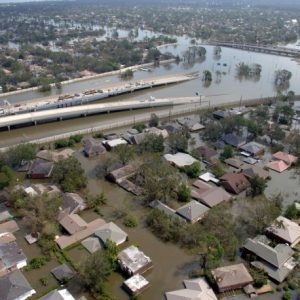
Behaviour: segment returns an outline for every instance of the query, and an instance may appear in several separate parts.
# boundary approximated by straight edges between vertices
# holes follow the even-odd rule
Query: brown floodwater
[[[165,292],[171,290],[182,288],[182,281],[187,278],[190,271],[198,267],[197,256],[185,251],[176,245],[162,242],[147,229],[144,222],[149,210],[143,207],[141,200],[134,197],[114,184],[96,178],[93,170],[97,164],[98,159],[87,159],[80,152],[75,154],[82,164],[89,179],[87,190],[91,194],[97,194],[103,191],[106,195],[108,200],[107,204],[100,209],[104,219],[108,222],[113,221],[128,233],[129,239],[121,248],[127,247],[132,244],[139,246],[142,251],[152,259],[154,267],[144,275],[150,283],[150,288],[143,292],[140,298],[146,300],[163,299]],[[126,292],[121,288],[124,277],[118,273],[114,273],[111,277],[108,283],[108,289],[115,298],[119,300],[126,300],[130,298]],[[137,217],[139,221],[139,225],[135,228],[128,228],[123,225],[121,220],[115,217],[120,210],[129,212]],[[82,213],[82,217],[88,222],[100,216],[89,210]],[[72,249],[71,256],[79,260],[85,256],[81,249]]]

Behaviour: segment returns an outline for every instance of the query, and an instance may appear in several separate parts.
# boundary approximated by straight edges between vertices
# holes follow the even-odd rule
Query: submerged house
[[[232,265],[215,269],[214,268],[211,272],[215,282],[218,288],[219,292],[224,292],[239,289],[241,289],[249,284],[253,283],[253,279],[249,272],[245,266],[244,264],[240,263],[241,264]]]
[[[278,244],[273,248],[270,240],[268,240],[266,236],[258,236],[253,239],[247,239],[243,247],[243,253],[251,253],[257,256],[258,259],[252,262],[251,264],[256,267],[265,271],[269,276],[271,278],[277,282],[282,282],[294,268],[295,264],[293,261],[293,257],[294,252],[291,247],[286,244]]]
[[[106,149],[102,144],[101,142],[96,140],[92,138],[87,138],[89,139],[85,139],[84,144],[84,154],[88,157],[92,157],[100,155],[106,153]]]
[[[300,226],[296,223],[282,216],[279,216],[271,226],[267,228],[266,233],[267,235],[272,237],[273,238],[277,239],[277,241],[282,243],[286,243],[292,247],[295,247],[300,241]]]
[[[214,292],[204,278],[196,278],[194,279],[184,280],[184,283],[185,289],[182,289],[174,291],[167,292],[165,295],[167,300],[217,300],[217,298]]]
[[[228,192],[235,194],[239,194],[244,191],[248,188],[250,187],[250,183],[245,176],[241,173],[228,173],[220,177],[220,185],[224,187]]]
[[[37,159],[35,160],[34,160],[29,169],[27,173],[27,177],[31,179],[45,179],[50,177],[52,173],[54,165],[53,162],[46,161],[44,160]]]
[[[37,292],[30,286],[30,285],[27,280],[24,276],[19,270],[15,270],[15,271],[9,273],[2,277],[0,277],[0,299],[3,300],[25,300],[29,298]]]
[[[143,252],[133,245],[121,251],[118,256],[117,261],[122,271],[126,273],[127,275],[132,276],[138,273],[142,274],[153,267],[152,261],[151,261],[150,257],[146,256]]]

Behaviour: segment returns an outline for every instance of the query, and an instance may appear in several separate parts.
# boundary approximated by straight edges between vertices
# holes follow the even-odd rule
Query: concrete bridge
[[[200,98],[198,97],[168,98],[162,99],[156,99],[150,96],[150,99],[144,100],[137,100],[106,103],[84,105],[40,111],[7,116],[0,118],[0,128],[6,128],[10,130],[12,126],[29,125],[37,125],[39,122],[44,123],[54,121],[61,121],[61,120],[79,117],[84,117],[90,115],[96,114],[139,109],[162,107],[187,104],[200,104]]]
[[[234,43],[224,42],[211,42],[208,44],[223,47],[233,48],[243,50],[262,53],[277,55],[289,57],[300,57],[300,50],[281,47],[277,46],[273,46],[249,44]]]

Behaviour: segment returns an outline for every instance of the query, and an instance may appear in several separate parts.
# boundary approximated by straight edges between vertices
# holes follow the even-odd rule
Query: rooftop
[[[222,267],[212,270],[212,274],[220,290],[222,290],[233,287],[246,285],[254,281],[253,280],[253,279],[244,265],[245,264],[240,264],[232,265],[224,267]]]
[[[191,156],[191,155],[184,153],[179,152],[173,155],[171,154],[165,154],[164,157],[168,162],[172,163],[178,167],[183,167],[192,165],[195,161],[196,162],[198,161]]]
[[[95,236],[97,236],[105,245],[108,240],[109,240],[119,245],[126,241],[127,237],[127,233],[125,232],[113,222],[108,222],[110,223],[107,223],[98,228],[95,232]]]
[[[288,243],[293,247],[300,241],[300,226],[296,223],[282,216],[279,216],[276,220],[267,230],[284,241]]]
[[[140,271],[146,271],[152,264],[151,258],[147,256],[141,251],[136,247],[132,245],[132,246],[129,247],[121,251],[118,256],[118,261],[121,266],[121,268],[131,275],[133,275],[137,273],[143,273]]]
[[[183,206],[178,209],[177,209],[176,213],[178,214],[190,222],[192,222],[193,223],[198,221],[208,212],[209,208],[206,206],[194,200],[191,200],[190,202]]]

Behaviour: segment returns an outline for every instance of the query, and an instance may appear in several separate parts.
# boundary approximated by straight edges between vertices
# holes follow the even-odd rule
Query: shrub
[[[127,227],[128,227],[132,228],[137,226],[138,225],[138,221],[136,217],[132,215],[127,215],[129,216],[126,216],[123,222],[123,224]]]
[[[184,167],[183,169],[186,174],[190,177],[192,178],[196,178],[199,177],[201,170],[201,163],[198,161],[197,161],[192,164],[192,165]]]
[[[290,292],[286,291],[286,293],[285,291],[282,297],[282,300],[291,300],[292,298],[292,294]]]
[[[177,194],[178,201],[183,202],[188,202],[190,199],[191,194],[191,190],[189,186],[185,184],[181,184],[178,189]]]

